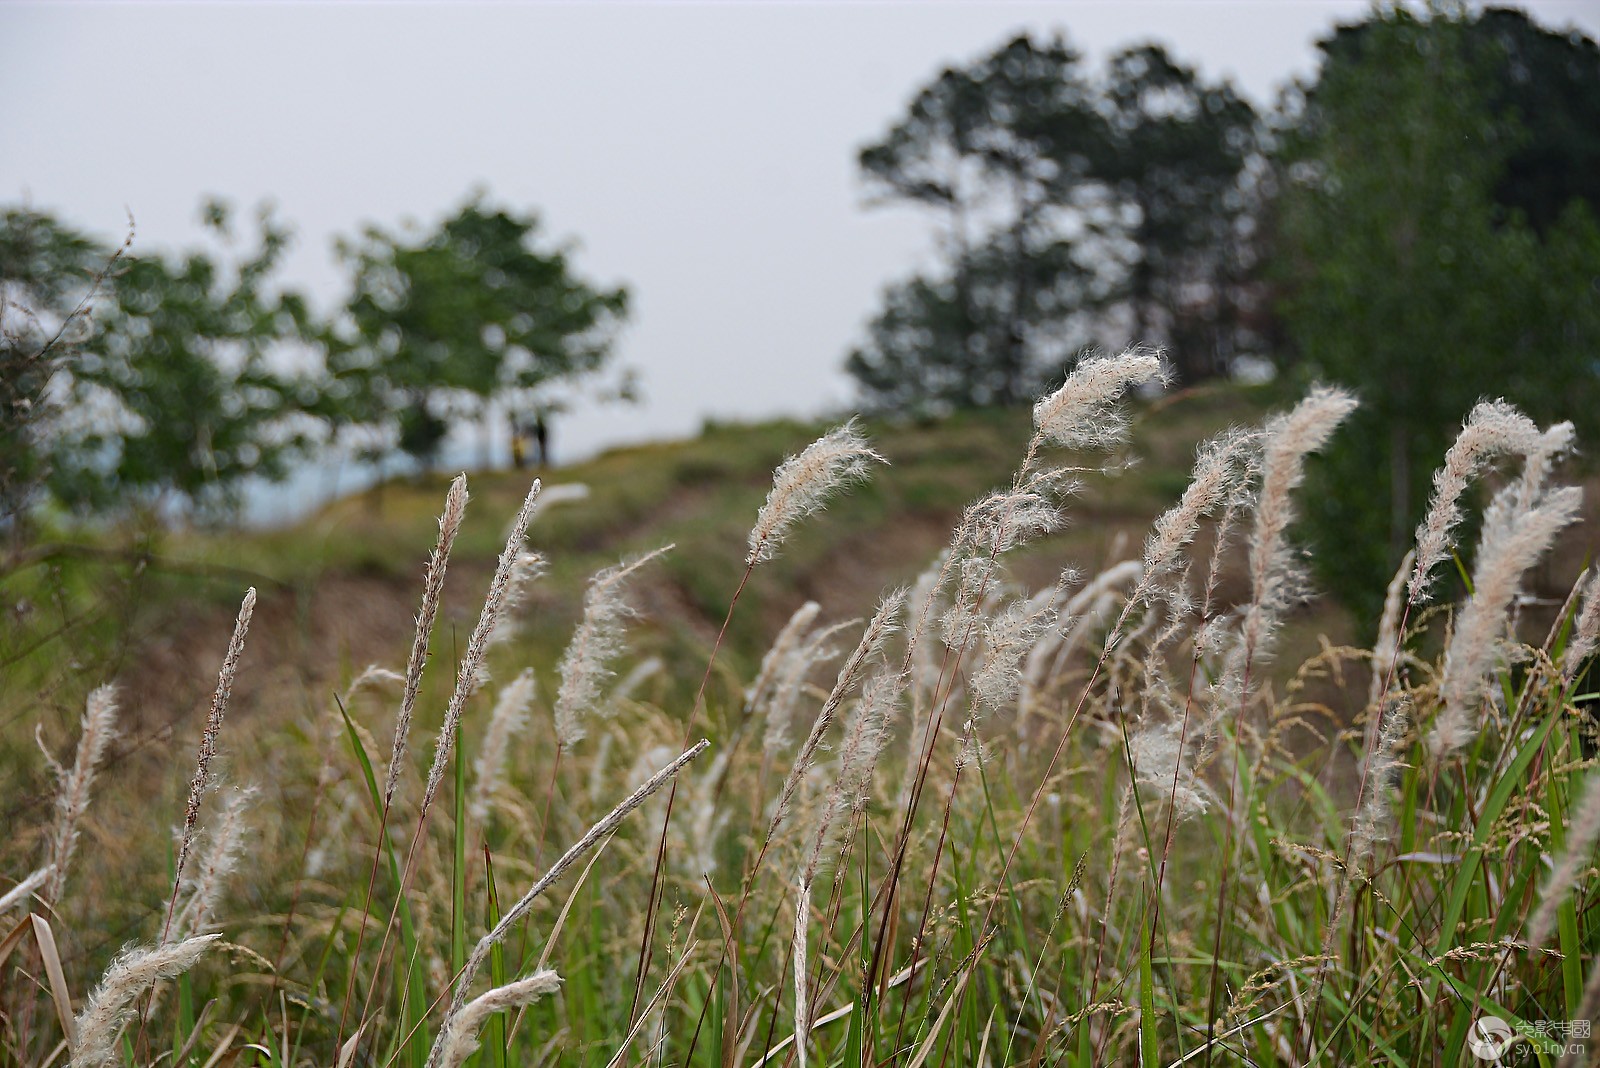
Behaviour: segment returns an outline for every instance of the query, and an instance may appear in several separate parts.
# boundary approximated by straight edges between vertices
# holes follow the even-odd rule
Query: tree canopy
[[[1507,27],[1504,18],[1394,9],[1326,41],[1322,68],[1283,147],[1277,270],[1285,286],[1282,313],[1305,374],[1343,382],[1360,390],[1364,407],[1329,451],[1309,511],[1324,544],[1315,557],[1330,579],[1377,595],[1408,543],[1428,494],[1427,472],[1438,462],[1467,409],[1484,394],[1503,396],[1543,419],[1569,418],[1586,428],[1598,427],[1595,353],[1600,352],[1600,227],[1577,189],[1538,229],[1514,203],[1530,183],[1506,180],[1510,163],[1530,141],[1517,113],[1492,106],[1510,91],[1495,77],[1512,69],[1487,46]]]
[[[1182,376],[1193,381],[1215,374],[1235,349],[1239,280],[1249,260],[1242,177],[1255,148],[1255,111],[1225,82],[1207,82],[1157,44],[1139,45],[1118,53],[1098,82],[1083,70],[1081,56],[1060,37],[1041,42],[1023,34],[966,67],[946,69],[918,93],[903,118],[858,157],[874,202],[901,202],[929,208],[941,219],[942,270],[895,283],[847,365],[869,405],[941,408],[1015,403],[1028,396],[1091,343],[1162,342]]]
[[[435,454],[452,418],[482,418],[497,400],[528,409],[548,404],[549,386],[590,376],[604,367],[628,307],[627,289],[599,287],[575,274],[568,249],[540,247],[537,216],[488,205],[476,197],[428,233],[406,235],[370,226],[359,240],[340,247],[354,279],[343,319],[328,333],[329,365],[352,423],[392,429],[400,448],[425,463]]]

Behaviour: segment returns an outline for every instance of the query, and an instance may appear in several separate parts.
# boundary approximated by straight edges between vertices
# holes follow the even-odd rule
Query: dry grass
[[[1536,1021],[1578,1020],[1600,995],[1593,849],[1600,817],[1584,666],[1600,624],[1593,583],[1533,634],[1520,595],[1577,509],[1576,491],[1552,481],[1567,438],[1496,404],[1476,411],[1449,459],[1413,571],[1397,573],[1374,651],[1326,643],[1300,664],[1268,665],[1272,652],[1300,647],[1294,612],[1307,591],[1290,534],[1302,469],[1352,404],[1324,390],[1260,428],[1228,431],[1200,450],[1191,482],[1142,546],[1079,573],[1051,533],[1094,506],[1075,494],[1125,447],[1124,389],[1158,373],[1151,356],[1136,352],[1084,365],[1037,408],[1010,485],[966,508],[942,552],[928,544],[914,586],[770,612],[759,601],[759,576],[803,552],[814,512],[880,458],[852,425],[785,462],[748,536],[710,538],[743,574],[718,637],[630,652],[623,622],[656,600],[623,601],[621,585],[648,557],[595,575],[555,687],[535,688],[511,614],[535,631],[550,603],[523,540],[564,565],[523,502],[493,570],[447,565],[467,538],[465,484],[449,490],[412,636],[390,627],[393,668],[345,666],[337,693],[267,720],[228,714],[230,702],[273,682],[247,599],[232,636],[210,636],[222,664],[186,804],[164,812],[147,780],[182,774],[177,742],[140,764],[105,766],[115,727],[111,693],[83,678],[88,711],[39,827],[17,827],[0,851],[0,1057],[17,1064],[538,1065],[969,1065],[1462,1063],[1475,1019],[1496,1014],[1532,1037]],[[1472,480],[1494,483],[1468,598],[1458,605],[1429,601]],[[447,624],[449,597],[483,605],[463,649]],[[689,662],[656,671],[644,652],[683,653]],[[870,621],[838,617],[876,599]],[[1541,1059],[1562,1058],[1545,1027]],[[140,832],[119,849],[107,828]],[[710,550],[680,537],[693,562]]]

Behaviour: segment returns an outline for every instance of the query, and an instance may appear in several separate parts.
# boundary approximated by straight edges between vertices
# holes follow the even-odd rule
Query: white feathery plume
[[[514,520],[504,548],[501,553],[478,621],[471,635],[457,672],[456,683],[437,737],[434,757],[428,776],[419,810],[419,822],[425,818],[441,784],[453,750],[458,726],[467,701],[483,681],[482,671],[489,643],[510,590],[514,571],[523,554],[526,531],[541,489],[541,482],[536,478]]]
[[[71,1068],[101,1068],[115,1061],[117,1037],[121,1029],[132,1017],[134,1000],[161,979],[174,977],[188,970],[220,936],[210,934],[153,947],[135,947],[124,950],[111,964],[75,1021],[78,1043],[71,1056]]]
[[[1472,410],[1456,440],[1447,451],[1443,465],[1435,472],[1433,497],[1424,519],[1415,532],[1417,545],[1414,569],[1408,584],[1408,601],[1419,605],[1426,596],[1432,570],[1445,559],[1455,544],[1454,531],[1464,516],[1459,503],[1467,487],[1491,458],[1504,454],[1530,455],[1539,447],[1540,433],[1536,424],[1505,400],[1480,401]]]
[[[973,711],[975,719],[983,711],[995,711],[1016,696],[1023,681],[1021,662],[1056,620],[1055,601],[1062,593],[1059,586],[1027,599],[1017,599],[983,622],[984,642],[977,669],[970,677],[969,686],[976,703]]]
[[[1116,402],[1128,388],[1164,380],[1164,373],[1159,355],[1155,352],[1135,347],[1113,356],[1087,356],[1081,359],[1058,390],[1040,399],[1034,406],[1035,441],[1030,447],[1030,457],[1039,444],[1047,443],[1070,449],[1103,448],[1121,441],[1127,429],[1126,419],[1116,407]]]
[[[1376,640],[1372,653],[1372,674],[1369,690],[1369,705],[1376,705],[1390,680],[1390,676],[1400,656],[1400,643],[1404,637],[1397,632],[1409,575],[1412,571],[1416,550],[1407,551],[1387,588]]]
[[[1299,590],[1298,573],[1284,535],[1294,516],[1292,493],[1303,483],[1305,458],[1322,447],[1340,423],[1358,406],[1355,398],[1339,388],[1316,387],[1289,413],[1273,418],[1266,427],[1263,448],[1261,489],[1251,538],[1249,560],[1253,608],[1260,610],[1258,616],[1277,613],[1292,603]]]
[[[1150,587],[1176,569],[1182,552],[1192,542],[1202,519],[1231,499],[1248,480],[1251,473],[1250,455],[1260,439],[1260,431],[1234,428],[1217,435],[1200,445],[1191,478],[1179,501],[1156,520],[1145,544],[1141,596],[1147,596]]]
[[[1352,872],[1370,859],[1375,844],[1388,838],[1391,819],[1390,795],[1391,779],[1396,769],[1404,767],[1399,755],[1399,746],[1409,725],[1406,700],[1402,698],[1391,702],[1379,725],[1378,743],[1368,758],[1365,776],[1365,792],[1360,810],[1357,814],[1351,838],[1350,859]]]
[[[1583,495],[1576,486],[1549,491],[1534,507],[1518,510],[1516,485],[1503,489],[1487,507],[1473,575],[1473,594],[1459,616],[1445,658],[1439,696],[1444,707],[1429,741],[1435,757],[1445,758],[1472,740],[1479,730],[1481,703],[1490,697],[1490,679],[1508,657],[1505,614],[1519,591],[1521,576],[1547,552],[1558,533],[1576,519]]]
[[[108,684],[92,690],[87,699],[75,758],[70,769],[62,772],[56,803],[56,817],[50,833],[46,866],[51,873],[40,895],[51,904],[60,902],[69,866],[79,838],[78,824],[90,801],[92,785],[98,768],[110,743],[116,736],[115,723],[117,708],[115,688]]]
[[[557,860],[476,944],[456,980],[450,1006],[444,1019],[446,1027],[461,1010],[465,995],[492,949],[526,917],[536,899],[560,878],[583,856],[616,830],[623,820],[709,747],[709,741],[701,740],[655,774],[593,826]],[[435,1057],[431,1054],[426,1068],[437,1068]]]
[[[731,816],[730,811],[717,805],[718,787],[727,770],[732,751],[726,749],[719,752],[698,776],[688,776],[689,785],[687,841],[688,848],[680,852],[678,862],[686,873],[696,878],[707,876],[717,869],[716,845]]]
[[[1560,666],[1563,680],[1570,683],[1584,663],[1593,653],[1600,640],[1600,568],[1588,578],[1583,588],[1581,608],[1561,658]]]
[[[1070,598],[1057,612],[1056,625],[1045,630],[1023,659],[1018,730],[1057,666],[1077,647],[1092,626],[1106,621],[1112,606],[1123,588],[1138,583],[1143,573],[1143,561],[1132,559],[1122,561],[1099,573]],[[1064,575],[1061,583],[1048,592],[1054,602],[1058,600],[1069,576]]]
[[[442,591],[452,546],[462,523],[468,496],[465,474],[460,474],[452,482],[448,491],[444,510],[439,519],[439,534],[425,573],[424,591],[416,622],[412,646],[406,668],[400,708],[396,719],[391,755],[386,775],[384,794],[386,807],[392,800],[406,759],[408,740],[430,638],[442,597]]]
[[[187,860],[192,849],[203,796],[210,784],[211,766],[216,754],[217,740],[231,693],[256,601],[256,590],[251,586],[243,599],[218,678],[198,752],[195,773],[190,785],[179,849],[174,872],[174,903],[178,889],[183,883]]]
[[[208,828],[206,848],[197,858],[197,870],[191,882],[188,896],[180,907],[175,923],[175,935],[180,938],[203,932],[211,925],[227,879],[236,870],[248,837],[247,812],[259,793],[252,784],[233,791],[217,816],[214,827]]]
[[[851,483],[865,480],[870,462],[888,463],[886,459],[872,449],[852,420],[829,431],[796,456],[789,457],[775,470],[773,486],[749,535],[748,567],[772,559],[793,524],[820,510],[835,491]]]
[[[529,585],[544,574],[548,563],[540,553],[524,551],[517,558],[512,568],[504,603],[494,626],[488,638],[488,644],[492,646],[506,642],[517,633],[518,622],[514,614],[522,604]]]
[[[1523,509],[1533,504],[1543,492],[1550,473],[1557,461],[1572,450],[1576,435],[1575,426],[1570,422],[1560,422],[1553,425],[1539,435],[1525,455],[1523,470],[1518,483],[1518,506]]]
[[[812,669],[837,657],[843,651],[830,642],[840,633],[861,624],[859,617],[835,623],[811,632],[784,660],[773,683],[765,708],[766,724],[763,740],[763,751],[771,755],[786,747],[791,741],[789,732],[794,720],[796,710]]]
[[[767,834],[768,841],[772,839],[786,816],[795,793],[811,766],[816,752],[837,715],[847,693],[866,664],[880,654],[887,640],[896,628],[896,622],[905,604],[906,592],[902,587],[884,596],[875,615],[867,625],[857,647],[841,670],[835,685],[819,713],[807,738],[798,751],[792,767],[778,795]]]
[[[1203,738],[1208,747],[1215,739],[1218,721],[1229,709],[1239,710],[1247,696],[1245,686],[1251,666],[1268,658],[1280,615],[1305,593],[1302,570],[1285,535],[1294,517],[1293,491],[1303,483],[1306,456],[1320,449],[1358,403],[1346,390],[1317,386],[1289,412],[1273,417],[1263,430],[1261,478],[1248,554],[1251,597],[1212,691],[1211,708],[1204,725]],[[1202,633],[1196,640],[1208,643],[1215,640],[1215,633]]]
[[[459,1068],[478,1047],[478,1036],[484,1024],[495,1014],[523,1007],[542,997],[556,992],[560,987],[562,979],[554,970],[544,969],[524,978],[493,989],[467,1003],[442,1029],[430,1054],[429,1063],[445,1068]]]
[[[903,673],[884,668],[864,684],[861,698],[846,728],[837,771],[819,810],[811,850],[800,875],[800,882],[808,891],[821,870],[830,863],[836,848],[847,831],[849,818],[864,809],[868,800],[877,763],[886,745],[895,712],[905,691],[907,679]]]
[[[794,994],[795,1037],[794,1043],[799,1068],[807,1068],[809,1037],[811,1028],[808,987],[808,933],[811,892],[811,885],[803,881],[797,886],[792,943]]]
[[[807,601],[796,609],[774,640],[771,646],[763,658],[755,678],[745,693],[745,709],[747,713],[755,710],[768,696],[781,668],[801,643],[820,612],[820,603],[813,601]]]
[[[494,794],[503,780],[512,739],[526,727],[529,710],[537,689],[533,669],[523,670],[513,681],[500,689],[474,764],[474,781],[468,812],[472,820],[480,824],[488,818]]]
[[[601,682],[613,675],[608,663],[621,651],[623,627],[626,619],[635,614],[623,596],[626,580],[645,565],[675,547],[669,544],[633,559],[602,570],[592,577],[584,597],[584,614],[559,664],[560,683],[554,705],[556,731],[560,745],[568,749],[585,735],[584,717],[592,713],[606,715],[611,710],[602,700]]]
[[[48,879],[54,870],[52,866],[47,865],[30,873],[8,891],[0,895],[0,915],[3,915],[12,908],[23,902]]]
[[[406,678],[399,673],[375,664],[370,664],[350,682],[343,694],[342,702],[347,708],[357,693],[386,684],[403,684]]]
[[[1590,772],[1582,800],[1573,809],[1566,836],[1565,851],[1557,860],[1542,892],[1539,904],[1527,924],[1529,946],[1534,949],[1545,944],[1554,930],[1558,910],[1580,877],[1591,865],[1595,843],[1600,839],[1600,771]]]
[[[1201,780],[1195,771],[1182,743],[1181,723],[1168,720],[1144,725],[1129,737],[1129,753],[1133,763],[1135,780],[1151,788],[1153,799],[1164,802],[1171,800],[1175,807],[1175,818],[1182,820],[1204,812],[1208,806]]]

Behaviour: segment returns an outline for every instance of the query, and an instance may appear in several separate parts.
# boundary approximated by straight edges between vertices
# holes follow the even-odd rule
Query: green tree
[[[1258,116],[1228,81],[1205,83],[1194,68],[1177,62],[1157,43],[1125,49],[1112,58],[1102,96],[1108,134],[1092,170],[1110,188],[1114,204],[1125,214],[1113,231],[1122,239],[1112,247],[1121,250],[1120,282],[1107,301],[1128,307],[1133,341],[1163,344],[1182,382],[1193,383],[1222,372],[1234,350],[1240,288],[1248,265],[1249,205],[1242,183],[1248,161],[1257,154]]]
[[[96,311],[93,330],[65,369],[63,407],[50,433],[50,490],[58,501],[78,511],[106,513],[129,507],[163,510],[175,506],[222,512],[235,508],[246,478],[280,479],[315,444],[320,400],[314,376],[281,371],[289,349],[315,332],[303,300],[292,292],[273,292],[270,281],[290,236],[265,208],[259,216],[258,248],[229,267],[201,250],[180,257],[148,256],[127,259],[109,278],[109,296]],[[231,238],[228,208],[218,201],[204,206],[204,222],[222,238]]]
[[[455,418],[486,418],[493,403],[504,402],[521,412],[556,410],[551,388],[593,375],[606,364],[629,303],[625,288],[602,289],[574,274],[568,249],[540,247],[536,216],[490,206],[477,196],[426,235],[402,235],[371,226],[357,242],[340,244],[341,253],[353,269],[353,287],[343,321],[328,335],[329,361],[348,423],[379,429],[402,450],[425,464],[432,460]]]
[[[1237,345],[1241,296],[1250,268],[1250,221],[1244,179],[1256,146],[1257,115],[1226,82],[1208,83],[1157,45],[1138,46],[1116,56],[1103,85],[1086,79],[1079,54],[1058,37],[1040,44],[1023,34],[966,67],[946,69],[915,97],[906,115],[882,140],[861,150],[859,164],[875,202],[911,203],[938,213],[945,269],[889,288],[884,309],[846,361],[868,404],[932,407],[1016,403],[1089,344],[1119,334],[1166,345],[1184,378],[1193,381],[1218,372]]]
[[[1307,513],[1321,544],[1314,558],[1331,585],[1355,593],[1351,601],[1367,617],[1407,544],[1429,493],[1428,477],[1469,408],[1481,395],[1503,395],[1543,419],[1566,418],[1594,427],[1595,354],[1600,351],[1600,230],[1580,201],[1570,204],[1541,238],[1518,213],[1501,210],[1493,195],[1522,136],[1510,117],[1489,110],[1489,77],[1469,43],[1470,27],[1459,14],[1392,9],[1324,45],[1325,60],[1279,160],[1287,181],[1281,201],[1279,270],[1287,288],[1282,312],[1307,373],[1355,386],[1365,406],[1327,454]]]
[[[61,413],[61,395],[51,386],[88,331],[90,301],[114,254],[46,213],[15,207],[0,211],[0,527],[15,539],[22,536],[28,511],[41,496],[49,471],[49,433]]]
[[[1042,388],[1047,377],[1073,362],[1077,349],[1070,339],[1083,336],[1081,321],[1093,275],[1077,263],[1071,242],[1049,241],[1019,258],[1006,238],[971,251],[951,272],[932,277],[915,275],[886,289],[883,308],[869,324],[867,341],[850,352],[845,365],[867,402],[874,408],[933,415],[967,407],[1012,403]],[[1010,356],[1018,347],[1027,355],[1020,362]]]
[[[946,69],[915,97],[906,116],[879,141],[861,150],[858,161],[875,203],[904,202],[935,210],[943,220],[942,245],[948,267],[942,279],[919,278],[887,290],[885,310],[870,328],[868,343],[851,354],[847,364],[870,403],[933,406],[1018,403],[1060,365],[1044,366],[1058,357],[1062,296],[1080,286],[1083,272],[1063,234],[1061,214],[1076,203],[1103,134],[1078,53],[1058,37],[1040,44],[1023,34],[968,67]],[[927,389],[916,386],[925,371]]]

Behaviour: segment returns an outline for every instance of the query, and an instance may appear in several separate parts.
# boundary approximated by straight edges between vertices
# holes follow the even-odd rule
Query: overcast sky
[[[197,204],[212,193],[246,206],[270,197],[298,234],[284,279],[331,304],[342,285],[329,243],[366,222],[435,221],[481,184],[496,198],[541,212],[548,234],[579,242],[578,269],[600,283],[626,282],[635,300],[618,358],[640,370],[646,401],[639,407],[581,408],[556,427],[558,449],[567,459],[613,443],[691,433],[705,416],[811,415],[845,406],[851,394],[839,362],[874,310],[882,285],[932,260],[933,222],[911,209],[866,209],[854,165],[856,148],[881,134],[940,67],[977,57],[1020,30],[1063,30],[1097,70],[1110,52],[1136,41],[1158,39],[1209,77],[1229,76],[1257,103],[1269,103],[1288,78],[1313,71],[1315,38],[1367,10],[1360,0],[1207,0],[1080,2],[1044,4],[712,4],[274,5],[0,4],[0,202],[25,199],[107,239],[120,237],[127,207],[138,218],[137,252],[198,243]],[[1600,0],[1544,0],[1527,5],[1542,23],[1600,33]]]

